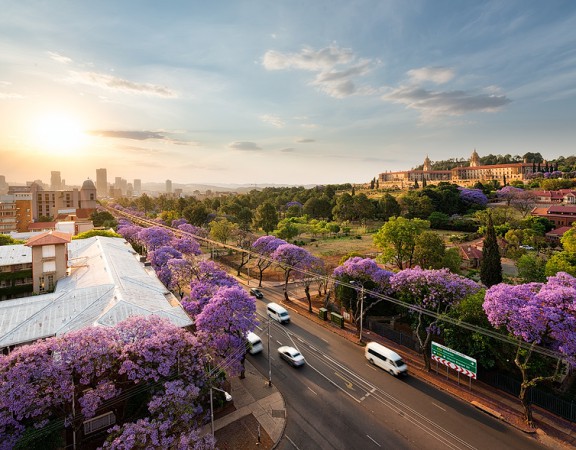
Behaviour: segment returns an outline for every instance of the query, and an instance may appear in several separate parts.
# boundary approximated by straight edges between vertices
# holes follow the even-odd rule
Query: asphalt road
[[[295,313],[291,313],[292,322],[286,326],[270,321],[270,367],[268,360],[268,330],[264,304],[272,301],[281,302],[282,289],[263,288],[264,299],[256,301],[261,322],[260,329],[256,331],[264,343],[264,352],[248,357],[266,378],[271,365],[272,382],[282,393],[286,401],[288,422],[284,437],[278,447],[282,450],[303,449],[490,449],[541,449],[545,447],[519,431],[463,402],[432,387],[413,377],[397,379],[368,363],[361,347],[313,323]],[[303,368],[293,368],[278,357],[277,350],[280,345],[293,345],[305,356],[307,363]]]

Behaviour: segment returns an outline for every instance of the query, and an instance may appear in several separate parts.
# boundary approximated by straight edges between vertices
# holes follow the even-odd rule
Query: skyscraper
[[[51,171],[51,190],[61,190],[62,188],[62,184],[61,175],[59,171]]]
[[[166,180],[166,193],[172,193],[172,181],[170,180]]]
[[[98,197],[102,198],[108,196],[107,168],[101,168],[96,170],[96,183],[97,193]]]
[[[134,179],[133,184],[133,195],[136,196],[140,196],[141,194],[141,180],[139,179]]]

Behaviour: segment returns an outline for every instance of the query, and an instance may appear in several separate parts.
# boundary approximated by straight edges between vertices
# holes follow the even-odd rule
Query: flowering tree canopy
[[[477,206],[484,207],[488,204],[488,199],[484,193],[479,189],[472,189],[460,187],[459,189],[460,193],[460,200],[468,206]]]
[[[156,271],[167,265],[168,260],[175,258],[181,258],[182,254],[177,250],[171,246],[162,246],[149,253],[148,258]]]
[[[94,417],[98,409],[104,402],[121,394],[129,387],[141,382],[161,382],[166,380],[177,372],[185,385],[200,387],[205,385],[204,358],[200,353],[201,348],[193,335],[156,316],[130,318],[113,328],[91,327],[18,348],[8,355],[0,355],[0,448],[13,448],[26,429],[32,427],[41,428],[59,412],[64,416],[67,427],[71,423],[73,402],[80,407],[75,412],[86,418]]]
[[[139,239],[143,242],[145,246],[148,251],[153,251],[160,247],[169,245],[173,237],[173,235],[171,231],[163,227],[154,226],[156,227],[144,228],[139,234]]]
[[[535,345],[543,345],[562,354],[564,359],[572,366],[576,366],[576,278],[560,271],[556,276],[549,277],[547,283],[531,283],[513,286],[502,283],[491,287],[485,294],[484,309],[491,324],[496,327],[503,327],[519,340],[515,363],[521,371],[523,378],[520,395],[520,399],[523,403],[526,421],[533,426],[533,419],[530,405],[525,396],[527,389],[540,381],[554,378],[556,373],[550,376],[541,375],[529,380],[528,371],[531,353]],[[532,345],[528,352],[521,352],[522,341]],[[557,372],[559,368],[560,360],[558,360]]]
[[[401,271],[391,277],[390,283],[397,296],[403,300],[439,314],[445,314],[456,304],[469,295],[480,290],[480,285],[471,280],[455,274],[446,269],[432,270],[423,270],[419,266]],[[432,334],[437,331],[438,318],[432,318],[425,316],[422,312],[418,312],[418,318],[415,331],[423,351],[423,356],[426,369],[430,370],[430,358],[428,348],[432,338]]]
[[[209,349],[217,361],[231,374],[238,374],[242,369],[242,364],[246,351],[246,336],[248,332],[253,330],[257,324],[255,300],[239,285],[231,287],[219,287],[211,299],[195,318],[195,322],[198,339],[206,349]]]
[[[259,238],[252,244],[253,251],[261,256],[258,260],[256,264],[259,271],[259,286],[261,286],[264,271],[272,264],[273,260],[271,257],[272,253],[281,245],[287,242],[272,235],[267,235]]]
[[[333,271],[333,276],[338,280],[346,282],[356,282],[360,283],[364,290],[387,294],[391,293],[390,279],[393,274],[389,271],[379,267],[375,260],[369,258],[355,257],[351,257]],[[350,307],[354,322],[358,324],[362,312],[364,317],[371,309],[383,300],[382,298],[375,298],[368,296],[363,299],[360,292],[353,291],[349,288],[337,284],[337,291],[338,295],[345,306]],[[364,301],[364,305],[360,304]]]
[[[284,291],[285,299],[288,301],[287,287],[289,278],[292,271],[305,270],[311,267],[315,258],[306,250],[296,245],[286,243],[278,246],[271,256],[274,261],[278,263],[284,272],[285,276],[285,282]]]

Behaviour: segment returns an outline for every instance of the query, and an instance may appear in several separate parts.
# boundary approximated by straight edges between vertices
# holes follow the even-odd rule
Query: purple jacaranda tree
[[[172,229],[173,228],[179,229],[180,226],[188,223],[186,219],[182,218],[178,218],[180,219],[176,219],[172,220],[171,225]]]
[[[477,206],[482,208],[486,206],[488,202],[487,196],[479,189],[473,189],[460,187],[459,189],[460,193],[459,193],[461,201],[467,206],[470,207]]]
[[[504,329],[517,339],[518,344],[514,362],[522,374],[522,382],[519,397],[524,409],[524,418],[527,424],[534,427],[534,420],[530,403],[526,396],[528,389],[543,381],[555,379],[559,371],[562,358],[572,367],[576,367],[576,278],[563,272],[560,272],[553,277],[549,277],[547,283],[531,283],[519,285],[510,285],[502,283],[491,287],[486,293],[483,306],[489,321],[494,327]],[[557,352],[562,355],[557,361],[554,373],[543,373],[540,366],[537,376],[530,376],[531,358],[536,346],[542,346]]]
[[[196,334],[204,349],[208,349],[215,363],[229,374],[243,377],[244,369],[243,363],[247,349],[247,343],[246,336],[248,332],[254,330],[257,324],[255,300],[239,285],[231,287],[219,287],[211,299],[195,318]]]
[[[137,225],[135,225],[129,222],[124,222],[123,224],[118,226],[117,231],[122,237],[132,244],[139,243],[139,235],[143,228]]]
[[[182,237],[173,239],[171,243],[172,247],[188,257],[192,258],[201,254],[200,246],[196,240],[187,236]]]
[[[196,265],[188,259],[178,258],[168,260],[167,267],[170,272],[170,277],[169,284],[165,285],[170,289],[177,290],[182,300],[185,286],[189,285],[197,270]]]
[[[141,231],[139,235],[139,239],[143,244],[148,252],[153,251],[163,246],[168,246],[173,238],[173,233],[168,229],[161,227],[153,226],[155,227],[145,228]]]
[[[390,279],[393,273],[380,267],[374,259],[358,257],[351,257],[342,264],[334,269],[333,273],[333,277],[337,280],[336,285],[337,296],[339,297],[345,306],[349,307],[352,318],[359,331],[360,316],[366,317],[367,313],[384,299],[365,294],[362,300],[362,294],[369,291],[387,295],[391,292]],[[358,289],[352,289],[341,284],[338,284],[338,281],[348,283],[355,282]],[[364,302],[363,307],[361,302]],[[360,290],[358,286],[362,287]]]
[[[312,302],[310,292],[310,288],[313,283],[318,283],[318,296],[321,296],[321,287],[326,283],[327,275],[323,259],[312,256],[306,272],[298,271],[295,272],[295,278],[297,279],[297,283],[304,287],[304,291],[308,301],[309,311],[311,313],[313,312],[312,307]]]
[[[261,287],[262,285],[263,273],[274,261],[271,256],[280,245],[286,244],[286,241],[283,240],[271,235],[267,235],[259,238],[252,244],[252,250],[259,255],[256,265],[259,272],[259,282],[258,286]]]
[[[206,238],[208,237],[208,232],[206,229],[199,227],[186,223],[185,224],[179,225],[178,228],[179,230],[197,237]]]
[[[508,206],[510,206],[511,202],[525,191],[523,189],[508,185],[509,186],[505,186],[496,192],[497,197],[502,200],[505,201]]]
[[[163,383],[178,375],[185,385],[203,387],[207,385],[204,369],[205,359],[200,345],[192,334],[156,316],[130,318],[114,327],[90,327],[21,347],[9,354],[0,356],[0,449],[14,448],[26,429],[41,428],[50,420],[63,416],[67,427],[78,425],[78,419],[73,420],[73,411],[85,419],[94,417],[105,402],[121,395],[129,395],[127,389],[141,383],[155,382],[158,392],[165,390]]]
[[[424,270],[417,266],[414,268],[406,269],[395,274],[390,278],[390,283],[396,297],[400,299],[436,314],[433,318],[421,311],[416,312],[417,318],[415,325],[415,331],[421,347],[426,371],[430,369],[430,356],[429,351],[432,335],[438,333],[439,329],[437,325],[439,320],[438,315],[447,313],[464,298],[480,290],[480,285],[471,280],[455,274],[446,269],[432,270]]]
[[[315,258],[307,250],[295,245],[286,243],[277,247],[275,251],[272,253],[271,258],[277,263],[284,273],[284,297],[287,302],[289,299],[287,290],[289,278],[291,274],[300,270],[306,271],[310,268]]]
[[[202,311],[205,306],[220,287],[231,287],[238,286],[238,282],[233,277],[229,275],[223,270],[213,261],[199,261],[195,269],[195,274],[190,284],[190,294],[183,298],[182,304],[187,313],[193,318]]]
[[[170,259],[178,258],[182,259],[182,254],[177,250],[171,246],[166,245],[166,246],[157,247],[157,248],[149,253],[148,258],[157,273],[164,267],[165,267]]]

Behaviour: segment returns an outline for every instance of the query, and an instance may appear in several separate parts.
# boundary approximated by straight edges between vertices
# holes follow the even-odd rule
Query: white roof
[[[9,266],[17,264],[30,264],[32,261],[32,249],[22,244],[17,245],[8,245],[0,246],[0,266]]]
[[[112,326],[131,316],[159,315],[166,318],[176,325],[182,327],[191,325],[192,321],[175,298],[158,279],[152,270],[147,270],[139,260],[137,254],[124,239],[97,236],[89,239],[71,241],[68,245],[70,275],[58,281],[53,293],[9,300],[0,302],[0,347],[32,342],[38,339],[62,334],[89,326]]]

